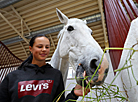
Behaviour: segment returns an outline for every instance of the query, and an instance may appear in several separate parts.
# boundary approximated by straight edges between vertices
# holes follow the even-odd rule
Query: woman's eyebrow
[[[39,45],[43,45],[45,44],[36,44]],[[47,44],[45,45],[50,45],[51,44]]]
[[[42,44],[36,44],[39,45],[44,45]]]
[[[50,44],[46,44],[46,46],[50,46]]]

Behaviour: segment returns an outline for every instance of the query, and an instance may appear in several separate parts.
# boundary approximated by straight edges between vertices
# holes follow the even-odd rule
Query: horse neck
[[[57,48],[52,56],[50,63],[53,68],[58,69],[59,69],[60,59],[59,52]]]
[[[52,67],[56,69],[60,69],[59,64],[60,66],[60,60],[61,58],[59,54],[59,47],[61,40],[62,39],[59,39],[56,50],[55,50],[53,55],[52,56],[50,63]]]
[[[63,77],[64,85],[65,85],[67,79],[69,64],[69,62],[67,58],[61,58],[59,54],[59,41],[57,47],[57,48],[54,53],[51,59],[50,63],[52,67],[61,71]]]

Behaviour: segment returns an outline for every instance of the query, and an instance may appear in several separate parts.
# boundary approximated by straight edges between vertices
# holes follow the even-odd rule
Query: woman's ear
[[[33,47],[29,46],[29,49],[32,54],[32,48]]]

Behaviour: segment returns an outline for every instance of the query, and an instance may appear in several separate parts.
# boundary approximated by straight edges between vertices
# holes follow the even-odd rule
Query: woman
[[[50,42],[48,38],[44,35],[35,35],[30,41],[29,45],[29,49],[31,53],[30,57],[21,64],[18,69],[8,74],[0,85],[0,102],[51,102],[55,101],[64,102],[68,100],[68,102],[72,100],[77,100],[78,98],[78,96],[82,96],[83,94],[82,88],[80,85],[76,85],[71,92],[71,93],[68,94],[66,98],[65,99],[64,92],[64,86],[61,72],[59,70],[52,68],[52,66],[46,63],[45,64],[45,60],[48,56],[50,51]],[[86,95],[88,91],[89,92],[89,89],[87,89],[87,92],[85,93]]]

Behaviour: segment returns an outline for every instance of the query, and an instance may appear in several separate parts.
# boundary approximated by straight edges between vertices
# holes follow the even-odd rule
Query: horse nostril
[[[96,63],[97,61],[97,59],[92,59],[90,63],[90,69],[92,73],[94,73],[97,67]]]
[[[94,59],[92,61],[91,59],[90,66],[92,68],[97,68],[96,61],[98,60]]]

